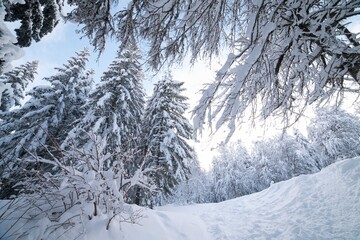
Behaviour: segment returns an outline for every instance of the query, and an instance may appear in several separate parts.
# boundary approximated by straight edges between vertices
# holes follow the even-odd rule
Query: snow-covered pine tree
[[[0,112],[10,111],[8,110],[14,106],[20,106],[20,102],[24,97],[24,93],[25,89],[29,83],[33,81],[35,76],[38,64],[37,60],[32,62],[28,62],[20,66],[15,68],[11,71],[4,74],[0,77]]]
[[[86,101],[88,92],[90,90],[92,71],[86,71],[85,67],[89,54],[87,50],[83,50],[61,67],[56,69],[58,73],[45,79],[50,83],[50,86],[37,86],[27,94],[32,98],[26,102],[22,108],[7,112],[1,113],[0,132],[0,162],[2,171],[0,176],[4,185],[4,180],[10,186],[9,182],[16,183],[15,178],[20,178],[24,173],[18,172],[22,169],[26,169],[30,166],[24,166],[24,159],[28,156],[35,156],[45,158],[61,154],[59,151],[59,145],[65,138],[68,132],[72,129],[74,122],[84,115],[84,111],[81,107]],[[31,166],[39,170],[43,169],[44,165]],[[7,191],[2,191],[2,197],[8,197]]]
[[[100,83],[92,93],[86,106],[88,110],[86,115],[69,134],[66,140],[63,144],[63,148],[68,149],[73,145],[90,151],[93,147],[93,142],[90,135],[95,135],[103,139],[104,143],[103,154],[110,154],[115,156],[115,153],[126,153],[131,152],[135,155],[139,143],[139,139],[141,132],[141,119],[144,109],[144,90],[142,86],[142,70],[139,62],[140,58],[139,50],[134,42],[125,49],[118,53],[117,57],[110,65],[108,69],[103,75]],[[105,166],[110,167],[112,163],[116,159],[110,158]],[[129,168],[135,163],[129,163],[125,168]]]
[[[144,111],[145,95],[142,84],[143,76],[139,60],[141,56],[134,40],[127,48],[118,53],[116,58],[110,65],[108,69],[103,75],[100,83],[91,94],[88,102],[85,107],[88,109],[86,115],[69,134],[63,145],[63,149],[70,150],[74,148],[80,148],[91,153],[94,143],[92,136],[102,139],[103,143],[101,150],[103,155],[109,155],[102,167],[106,169],[113,168],[120,165],[125,169],[127,175],[124,177],[131,177],[139,168],[141,159],[139,150],[141,131],[141,119]],[[131,189],[125,197],[126,201],[134,203],[134,199],[136,194],[134,189]],[[131,158],[123,156],[134,155]]]
[[[190,159],[194,158],[193,150],[186,141],[192,138],[192,126],[184,116],[184,114],[188,107],[186,103],[187,98],[181,94],[185,90],[182,82],[173,81],[171,75],[167,74],[164,78],[155,85],[152,97],[148,102],[143,123],[144,129],[144,145],[145,160],[147,165],[157,169],[153,177],[161,193],[159,197],[163,194],[168,196],[180,181],[187,179],[189,172],[189,167]]]

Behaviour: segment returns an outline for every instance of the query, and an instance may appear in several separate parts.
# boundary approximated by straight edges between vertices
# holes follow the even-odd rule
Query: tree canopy
[[[237,121],[250,107],[254,117],[266,118],[275,113],[282,113],[286,118],[290,114],[301,115],[302,109],[312,103],[327,100],[336,93],[351,92],[359,92],[359,68],[360,64],[359,41],[356,37],[356,32],[352,32],[348,26],[352,18],[360,14],[360,1],[331,0],[321,1],[312,0],[308,1],[297,0],[285,1],[262,0],[258,1],[232,0],[224,0],[188,1],[184,0],[162,1],[147,1],[131,0],[125,9],[111,13],[110,8],[118,2],[107,0],[94,1],[93,6],[105,6],[109,8],[106,13],[99,16],[103,24],[99,25],[96,21],[87,21],[88,16],[82,12],[83,5],[75,1],[71,3],[78,7],[71,13],[77,16],[73,19],[83,25],[82,32],[89,37],[96,49],[105,48],[104,34],[115,35],[124,47],[133,34],[146,41],[149,47],[147,52],[148,62],[153,68],[159,68],[166,62],[171,63],[177,60],[182,60],[190,53],[192,61],[202,58],[209,58],[225,51],[229,52],[228,56],[213,83],[206,87],[195,112],[195,129],[201,128],[207,117],[216,122],[216,129],[227,123],[231,130],[235,129]]]
[[[334,94],[348,92],[359,92],[359,71],[360,61],[359,40],[349,26],[354,17],[359,16],[360,0],[319,1],[315,0],[304,1],[300,0],[283,1],[261,0],[221,0],[189,1],[183,0],[161,1],[150,0],[144,1],[130,0],[125,8],[120,9],[118,0],[96,0],[88,1],[68,0],[67,2],[73,9],[65,15],[65,19],[78,23],[80,27],[80,32],[89,38],[91,43],[100,53],[105,49],[107,36],[115,37],[123,48],[134,36],[145,41],[147,46],[147,61],[153,68],[159,68],[165,64],[180,61],[190,54],[192,61],[202,58],[208,59],[221,53],[228,52],[227,59],[217,73],[216,79],[204,89],[202,97],[195,111],[195,129],[201,129],[207,117],[215,123],[217,129],[226,124],[232,130],[236,129],[237,122],[250,108],[254,117],[266,118],[273,114],[280,113],[287,117],[291,115],[297,118],[305,107],[313,103],[329,100]],[[30,44],[31,39],[22,39],[26,35],[37,41],[44,34],[52,30],[56,24],[58,12],[63,1],[25,1],[25,4],[7,2],[7,14],[5,19],[9,21],[21,20],[22,26],[17,30],[18,44],[24,46]],[[46,12],[47,7],[51,7],[51,14]],[[54,24],[44,24],[51,20]],[[46,21],[48,15],[53,17]],[[24,11],[18,10],[25,7]]]

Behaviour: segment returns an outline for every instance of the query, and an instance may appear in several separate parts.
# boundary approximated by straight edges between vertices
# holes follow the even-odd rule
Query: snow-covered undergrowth
[[[106,221],[100,217],[91,220],[84,228],[84,237],[89,240],[106,239],[152,240],[165,239],[199,239],[203,240],[220,239],[360,239],[360,158],[353,158],[336,163],[313,175],[303,175],[290,180],[274,184],[264,191],[224,202],[213,204],[205,204],[186,206],[165,206],[152,210],[133,207],[142,211],[138,224],[121,223],[120,225],[113,222],[109,230],[105,230]],[[0,231],[4,231],[4,226],[0,225]]]

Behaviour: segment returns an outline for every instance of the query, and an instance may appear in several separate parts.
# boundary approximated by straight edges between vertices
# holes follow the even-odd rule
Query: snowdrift
[[[142,217],[138,224],[123,223],[119,224],[114,222],[108,231],[105,228],[106,221],[101,218],[93,219],[85,226],[84,239],[90,240],[107,239],[152,240],[169,240],[173,239],[204,240],[227,239],[231,240],[242,239],[360,239],[360,158],[353,158],[336,163],[315,174],[299,176],[290,180],[274,184],[269,188],[261,192],[216,204],[205,204],[186,206],[164,206],[155,210],[136,208],[141,211]],[[0,232],[4,229],[0,225]],[[69,235],[64,239],[69,239]]]

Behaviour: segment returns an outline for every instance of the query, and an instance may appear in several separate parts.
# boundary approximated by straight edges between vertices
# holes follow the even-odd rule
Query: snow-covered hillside
[[[360,239],[360,158],[354,158],[339,162],[328,167],[316,174],[300,176],[287,181],[274,184],[269,188],[261,192],[228,201],[215,204],[205,204],[186,206],[165,206],[154,210],[138,208],[143,216],[137,225],[125,223],[120,225],[112,224],[109,231],[105,230],[105,220],[97,219],[92,220],[85,228],[85,239],[92,240],[104,239],[155,240],[185,239],[189,240],[236,239]]]
[[[154,211],[147,211],[148,218],[144,218],[141,222],[142,226],[125,226],[124,231],[128,239],[192,239],[196,240],[215,239],[360,239],[360,158],[355,158],[336,163],[313,175],[305,175],[275,184],[262,192],[250,195],[216,204],[207,204],[179,207],[162,207]]]

